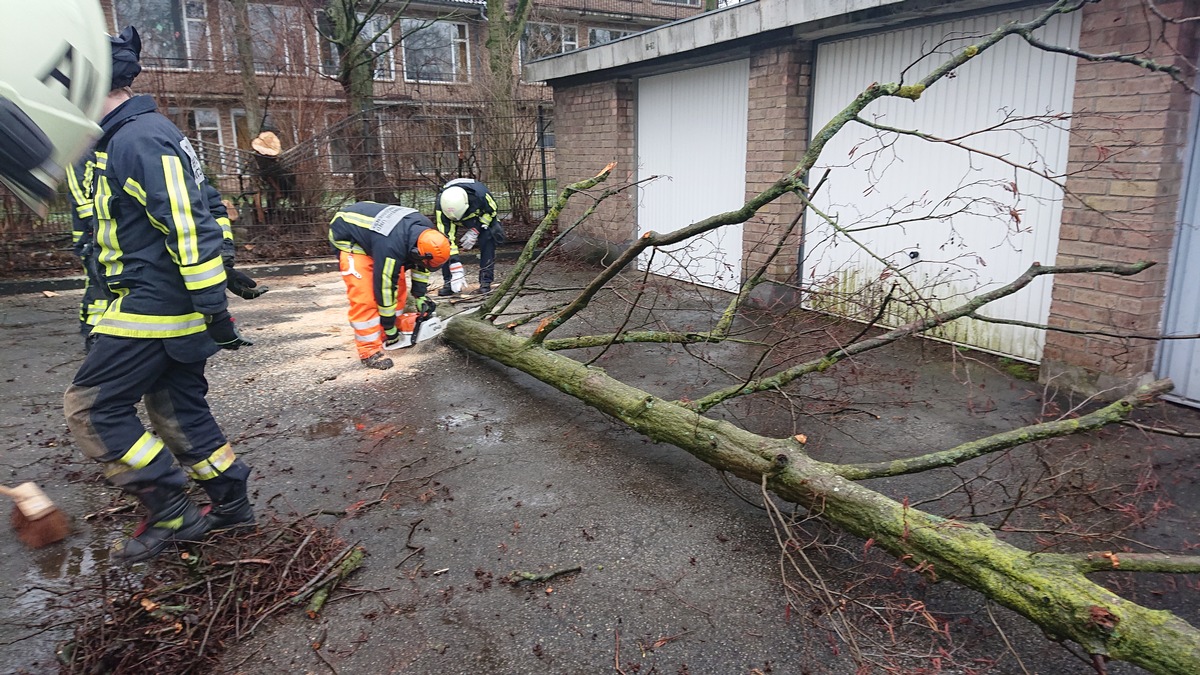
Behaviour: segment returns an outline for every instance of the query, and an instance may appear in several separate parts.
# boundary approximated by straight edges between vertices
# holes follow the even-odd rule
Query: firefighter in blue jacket
[[[372,202],[358,202],[339,210],[330,223],[329,240],[338,252],[340,272],[345,282],[350,305],[348,316],[355,335],[357,354],[365,367],[386,370],[393,366],[392,360],[384,356],[382,349],[411,346],[417,318],[421,315],[431,315],[436,305],[426,294],[430,272],[443,266],[450,256],[451,243],[427,218],[414,209]],[[397,314],[406,304],[408,290],[405,279],[405,270],[411,270],[413,296],[417,312]]]
[[[441,269],[444,283],[438,292],[438,296],[451,296],[464,289],[465,276],[458,249],[469,250],[478,244],[480,265],[479,278],[481,293],[489,293],[494,279],[495,251],[497,244],[504,244],[503,230],[497,217],[498,208],[494,199],[484,183],[467,178],[459,178],[448,182],[435,199],[435,220],[438,230],[447,236],[451,244],[451,256],[448,263]],[[455,244],[457,233],[462,233],[462,237]]]
[[[98,249],[95,243],[95,224],[93,216],[93,199],[96,156],[94,151],[90,151],[74,165],[66,168],[68,195],[72,207],[72,228],[73,250],[80,259],[85,271],[85,288],[79,314],[81,333],[84,339],[84,352],[88,352],[96,337],[90,333],[103,314],[111,298],[102,277],[96,257]],[[266,286],[259,286],[255,280],[235,268],[235,251],[231,220],[219,193],[209,182],[205,181],[203,187],[209,211],[221,227],[223,237],[222,256],[227,276],[227,287],[230,292],[247,300],[257,298],[269,290]]]
[[[89,351],[94,338],[90,333],[108,306],[110,295],[99,272],[94,235],[93,204],[91,200],[92,184],[95,161],[94,152],[89,152],[77,164],[66,168],[66,179],[72,211],[72,229],[73,251],[79,257],[85,272],[84,294],[79,311],[80,330],[84,341],[84,352]]]
[[[218,351],[252,344],[239,334],[227,308],[222,229],[208,210],[199,159],[182,133],[157,111],[150,96],[133,96],[129,87],[139,71],[140,39],[131,27],[112,40],[113,60],[112,86],[104,107],[103,132],[95,150],[93,209],[98,266],[112,299],[93,328],[96,340],[64,396],[64,410],[75,441],[88,456],[102,463],[107,480],[136,497],[149,513],[116,556],[125,563],[151,559],[173,542],[195,541],[211,530],[254,524],[255,517],[245,489],[250,468],[235,455],[211,413],[206,398],[205,362]],[[183,492],[189,477],[196,480],[213,501],[206,515]],[[143,399],[153,432],[146,430],[134,409]]]

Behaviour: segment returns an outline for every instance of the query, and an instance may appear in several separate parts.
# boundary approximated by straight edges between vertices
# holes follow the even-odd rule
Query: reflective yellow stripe
[[[74,166],[67,166],[66,176],[69,190],[73,200],[78,205],[82,205],[88,200],[85,192],[79,182]]]
[[[228,217],[217,217],[216,220],[222,230],[223,239],[229,240],[233,241],[233,235],[231,223]]]
[[[142,436],[133,445],[118,461],[132,469],[141,469],[148,465],[162,450],[164,446],[162,440],[148,432],[144,432]]]
[[[178,337],[202,332],[206,330],[206,321],[202,314],[195,312],[185,315],[163,316],[144,315],[124,312],[120,309],[121,296],[109,306],[94,329],[96,333],[127,337],[152,338]]]
[[[186,287],[191,292],[225,282],[226,276],[222,258],[218,256],[208,261],[195,265],[179,267]]]
[[[412,272],[412,280],[414,284],[419,283],[427,283],[430,279],[430,272],[421,271],[414,269]]]
[[[395,281],[396,259],[387,256],[384,261],[382,275],[382,305],[386,307],[394,307],[396,304],[396,286]]]
[[[178,530],[181,529],[184,521],[184,516],[155,522],[152,527],[174,530]]]
[[[208,480],[218,476],[229,468],[236,458],[229,444],[226,443],[215,451],[207,458],[188,467],[187,472],[190,477],[196,480]]]
[[[117,276],[123,271],[123,263],[117,235],[117,226],[109,208],[109,203],[112,192],[106,176],[100,176],[97,180],[94,200],[96,224],[95,231],[95,241],[100,247],[100,252],[97,259],[99,263],[105,266],[105,271],[108,276]]]
[[[144,207],[147,203],[147,196],[144,188],[132,178],[127,178],[127,179],[123,188],[126,193],[133,197]]]
[[[370,229],[373,225],[375,216],[369,216],[348,211],[341,211],[336,214],[335,218],[340,218],[346,223]]]
[[[172,218],[176,236],[180,266],[193,265],[199,261],[199,255],[196,226],[191,209],[191,201],[187,189],[185,176],[180,158],[174,155],[163,155],[162,160],[163,168],[172,214]]]
[[[107,300],[100,299],[93,302],[86,306],[86,318],[85,323],[94,326],[98,324],[108,305]]]

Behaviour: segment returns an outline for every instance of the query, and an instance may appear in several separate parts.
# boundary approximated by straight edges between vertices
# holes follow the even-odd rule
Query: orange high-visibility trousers
[[[349,321],[354,331],[356,348],[360,359],[366,359],[382,350],[383,336],[378,306],[374,293],[373,272],[373,259],[368,255],[339,251],[339,268],[347,289],[347,295],[350,305],[348,313]],[[405,277],[402,273],[398,280],[396,289],[397,307],[403,307],[407,299],[407,290]]]

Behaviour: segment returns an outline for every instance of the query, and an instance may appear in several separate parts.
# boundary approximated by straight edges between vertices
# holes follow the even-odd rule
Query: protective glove
[[[394,326],[384,330],[384,348],[390,348],[400,342],[402,336],[399,330]]]
[[[465,274],[463,266],[461,262],[452,262],[449,269],[451,274],[449,282],[450,288],[454,293],[461,292],[465,287]]]
[[[479,236],[479,230],[476,228],[471,228],[460,238],[459,247],[463,250],[471,250],[475,245]]]
[[[436,308],[436,303],[431,299],[426,296],[416,298],[415,303],[416,310],[424,318],[432,316]]]
[[[265,286],[259,287],[256,281],[247,275],[237,270],[230,266],[226,266],[227,282],[227,289],[231,292],[246,300],[251,300],[256,298],[267,292],[269,288]]]
[[[242,346],[250,346],[254,343],[242,337],[236,328],[234,320],[227,310],[208,317],[208,323],[207,330],[210,336],[221,348],[235,350]]]

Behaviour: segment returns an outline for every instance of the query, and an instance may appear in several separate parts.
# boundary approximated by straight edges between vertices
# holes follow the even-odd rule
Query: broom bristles
[[[55,507],[36,519],[29,519],[18,506],[14,506],[11,515],[11,523],[20,541],[30,548],[37,549],[62,540],[70,533],[70,522],[65,513]]]

